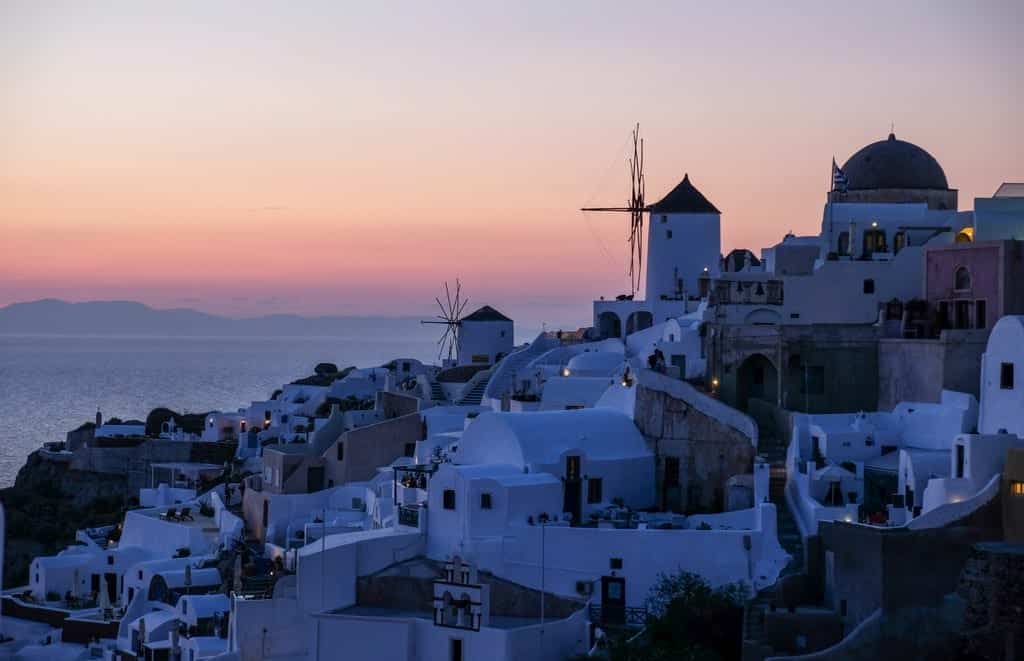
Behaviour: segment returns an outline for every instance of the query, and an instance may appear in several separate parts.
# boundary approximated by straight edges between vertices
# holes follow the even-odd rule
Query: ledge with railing
[[[784,299],[783,280],[725,280],[721,279],[714,282],[710,299],[712,305],[746,304],[783,305]]]
[[[611,606],[598,603],[590,603],[588,610],[589,619],[592,623],[604,626],[621,626],[633,628],[639,628],[646,625],[649,611],[644,607]]]

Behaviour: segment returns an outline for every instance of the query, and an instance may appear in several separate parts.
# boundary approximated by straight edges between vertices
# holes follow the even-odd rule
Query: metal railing
[[[416,506],[401,505],[399,508],[398,517],[398,523],[401,525],[418,528],[419,524],[419,519],[420,507]]]
[[[609,606],[596,603],[590,603],[588,611],[589,619],[593,623],[605,626],[644,627],[647,623],[648,613],[647,609],[643,607]]]
[[[754,281],[740,280],[715,280],[710,299],[711,304],[753,304],[782,305],[784,301],[783,281],[779,280]]]

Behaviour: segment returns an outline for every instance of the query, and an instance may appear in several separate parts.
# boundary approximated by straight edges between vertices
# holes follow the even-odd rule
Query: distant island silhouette
[[[0,334],[113,335],[131,334],[177,336],[344,336],[355,333],[422,334],[419,317],[353,316],[323,316],[307,317],[290,314],[274,314],[248,318],[232,318],[205,313],[189,308],[157,309],[136,301],[95,301],[75,303],[56,299],[16,303],[0,308]]]

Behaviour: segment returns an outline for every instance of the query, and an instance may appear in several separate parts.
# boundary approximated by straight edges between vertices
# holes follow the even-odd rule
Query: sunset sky
[[[589,2],[164,2],[18,2],[0,1],[0,304],[42,298],[140,300],[158,307],[184,306],[231,315],[289,312],[320,314],[418,314],[428,311],[444,280],[460,277],[471,298],[530,322],[588,323],[590,299],[627,291],[626,217],[579,213],[584,204],[621,204],[629,192],[625,148],[633,123],[640,122],[647,146],[648,199],[655,202],[686,173],[722,211],[723,248],[762,248],[788,232],[817,233],[833,155],[840,161],[890,131],[925,148],[940,161],[965,210],[1006,180],[1024,181],[1024,2],[831,3]]]

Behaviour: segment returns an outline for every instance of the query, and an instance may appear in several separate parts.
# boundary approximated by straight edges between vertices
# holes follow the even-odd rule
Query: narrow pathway
[[[787,473],[785,462],[787,450],[786,442],[780,439],[775,429],[771,426],[759,423],[759,433],[758,452],[770,465],[769,499],[776,506],[777,518],[777,529],[780,544],[791,557],[790,561],[780,574],[779,579],[789,575],[802,572],[804,568],[804,545],[799,529],[786,501],[785,492]],[[765,649],[764,626],[765,613],[777,598],[777,583],[759,591],[747,605],[744,626],[744,635],[745,651]],[[754,658],[762,658],[759,654]]]

